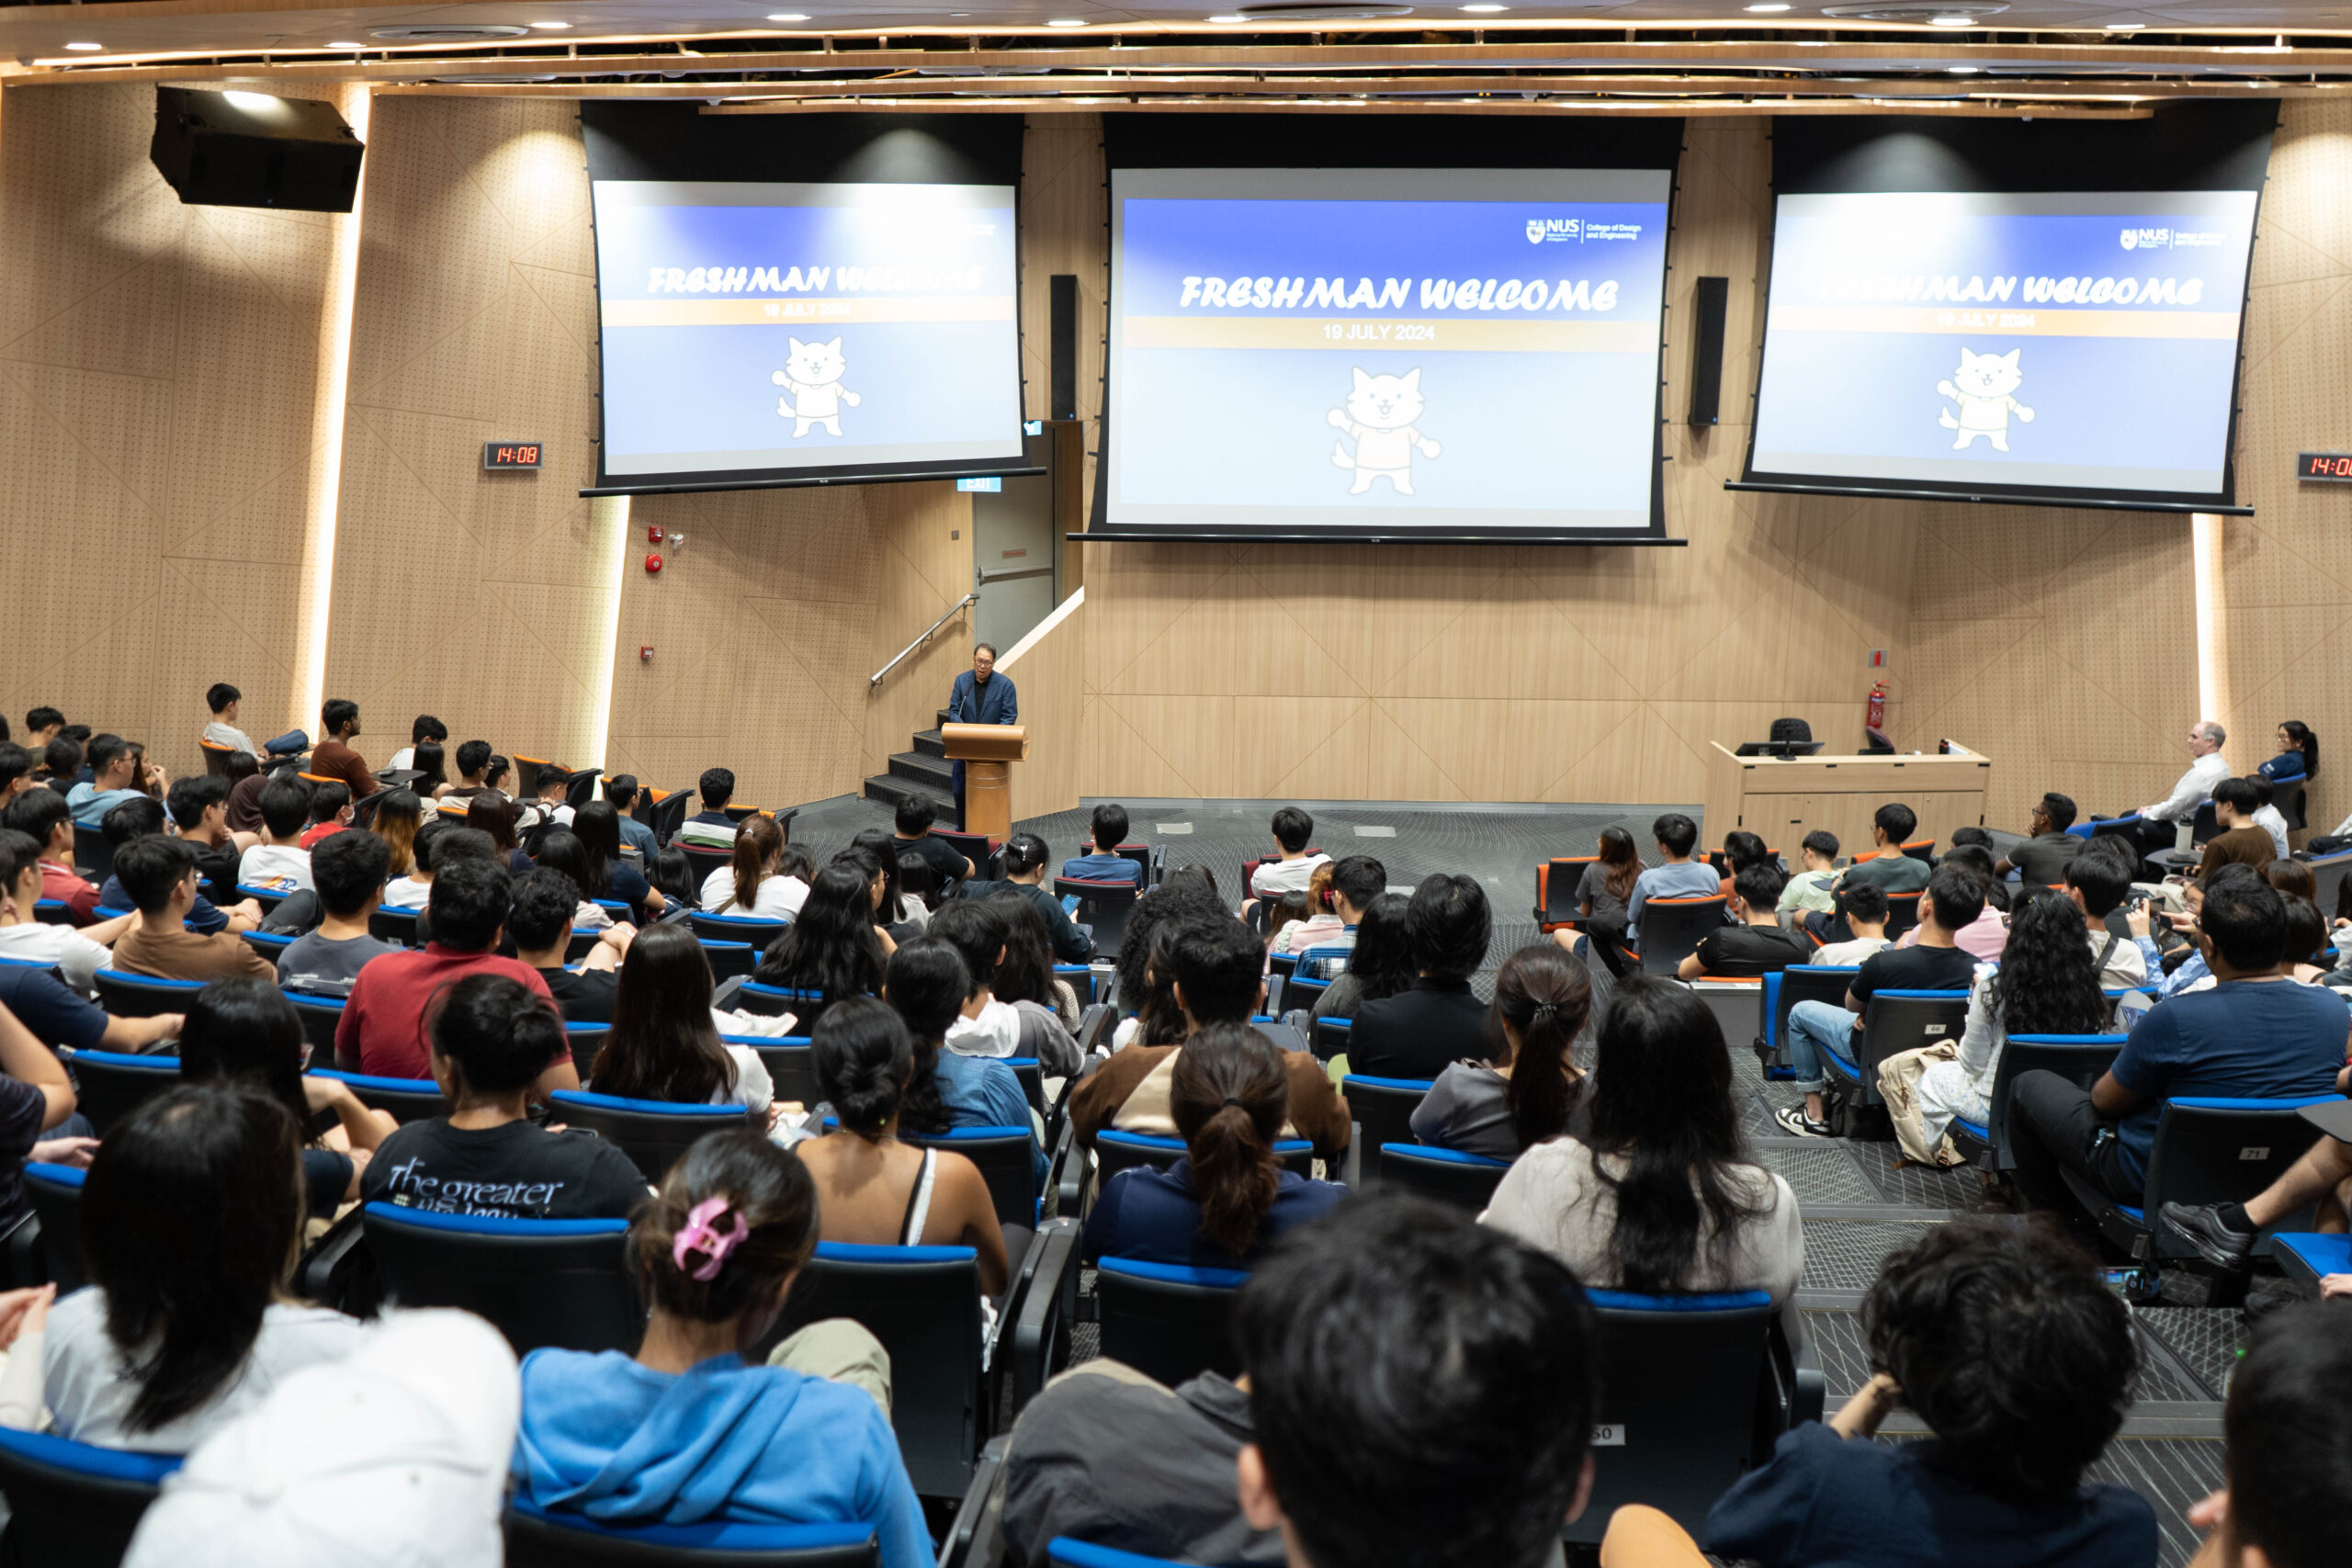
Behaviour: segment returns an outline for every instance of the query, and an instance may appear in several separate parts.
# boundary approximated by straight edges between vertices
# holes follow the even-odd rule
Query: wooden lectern
[[[949,723],[941,731],[946,757],[964,765],[966,773],[964,831],[1000,840],[1011,837],[1010,763],[1026,759],[1026,733],[1025,727]]]
[[[1739,757],[1715,742],[1707,750],[1709,769],[1704,832],[1709,846],[1720,846],[1725,834],[1737,828],[1758,832],[1792,868],[1797,864],[1798,840],[1806,830],[1822,828],[1838,836],[1843,855],[1858,860],[1872,854],[1872,818],[1880,805],[1898,801],[1910,807],[1918,818],[1915,835],[1948,846],[1952,829],[1962,826],[1982,826],[1992,761],[1954,743],[1949,754],[1892,753],[1785,758]]]

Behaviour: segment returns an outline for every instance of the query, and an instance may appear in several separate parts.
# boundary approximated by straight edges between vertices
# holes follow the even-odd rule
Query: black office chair
[[[33,1163],[23,1168],[24,1189],[40,1225],[40,1245],[48,1281],[55,1283],[62,1298],[88,1283],[83,1257],[80,1205],[86,1172],[77,1168]]]
[[[447,1113],[450,1106],[433,1079],[409,1079],[344,1072],[330,1068],[311,1068],[310,1076],[337,1080],[346,1085],[364,1106],[390,1113],[399,1123],[428,1120]]]
[[[1804,1341],[1794,1309],[1774,1309],[1764,1292],[1659,1297],[1597,1290],[1587,1292],[1602,1325],[1601,1365],[1640,1369],[1640,1373],[1607,1379],[1595,1425],[1593,1491],[1587,1509],[1565,1532],[1572,1543],[1597,1544],[1615,1507],[1638,1501],[1660,1509],[1702,1537],[1707,1510],[1743,1472],[1767,1460],[1780,1435],[1801,1421],[1820,1419],[1826,1388],[1817,1359]]]
[[[0,1428],[0,1495],[6,1498],[9,1514],[6,1540],[7,1557],[20,1568],[111,1568],[119,1563],[144,1512],[157,1496],[164,1478],[182,1467],[185,1456],[144,1453],[89,1446],[45,1433]]]
[[[570,1126],[594,1132],[626,1153],[651,1184],[659,1184],[667,1172],[697,1141],[714,1132],[751,1125],[764,1129],[764,1117],[749,1113],[741,1104],[683,1104],[618,1097],[582,1090],[558,1090],[549,1097],[553,1117]]]
[[[797,1027],[805,1034],[830,1004],[821,992],[771,986],[749,980],[738,988],[733,998],[737,1009],[767,1017],[794,1016]]]
[[[707,961],[710,965],[715,985],[738,977],[747,978],[756,971],[763,951],[750,942],[703,939],[700,942]]]
[[[74,856],[76,867],[89,882],[102,886],[111,874],[116,847],[105,835],[102,829],[77,823],[74,827]]]
[[[335,1058],[336,1035],[348,998],[292,990],[284,993],[300,1018],[305,1038],[312,1049],[311,1061],[332,1063]]]
[[[114,1123],[146,1099],[178,1084],[180,1065],[177,1056],[150,1055],[91,1050],[74,1053],[65,1060],[76,1090],[77,1109],[89,1119],[97,1134],[102,1137]]]
[[[753,1049],[770,1074],[774,1100],[780,1101],[798,1101],[805,1109],[813,1107],[821,1098],[815,1080],[810,1042],[807,1036],[773,1037],[721,1035],[722,1043],[743,1045]]]
[[[1683,958],[1692,955],[1702,937],[1724,928],[1726,897],[1720,894],[1701,897],[1646,899],[1640,915],[1640,967],[1644,974],[1673,976]]]
[[[1349,1075],[1341,1078],[1340,1092],[1349,1106],[1355,1127],[1353,1145],[1365,1153],[1358,1158],[1358,1178],[1368,1187],[1384,1180],[1383,1150],[1387,1145],[1410,1145],[1417,1142],[1410,1126],[1410,1117],[1434,1085],[1434,1081]]]
[[[1885,937],[1891,942],[1897,941],[1905,933],[1917,925],[1917,914],[1922,893],[1916,891],[1907,893],[1887,893],[1888,912],[1884,931]]]
[[[1510,1162],[1445,1147],[1408,1143],[1394,1143],[1378,1145],[1378,1167],[1382,1184],[1453,1204],[1475,1214],[1483,1213],[1491,1201],[1497,1186],[1510,1168]]]
[[[2160,1211],[2166,1201],[2191,1206],[2246,1201],[2270,1186],[2324,1134],[2298,1114],[2301,1107],[2338,1100],[2330,1095],[2288,1099],[2181,1097],[2165,1101],[2148,1153],[2141,1204],[2128,1205],[2110,1199],[2082,1177],[2061,1168],[2070,1192],[2098,1225],[2104,1239],[2143,1265],[2200,1258],[2192,1244],[2160,1221]],[[2233,1306],[2242,1303],[2248,1278],[2243,1272],[2218,1277],[2209,1305]],[[2262,1230],[2262,1235],[2311,1230],[2312,1210],[2308,1207]]]
[[[502,1330],[518,1356],[548,1345],[585,1351],[635,1350],[646,1320],[626,1262],[626,1220],[521,1220],[427,1213],[378,1201],[366,1204],[357,1236],[373,1259],[386,1303],[404,1306],[445,1306],[473,1312]]]
[[[100,967],[94,975],[95,986],[100,1004],[108,1015],[119,1018],[145,1018],[185,1011],[203,987],[203,982],[164,978]]]
[[[1997,1172],[2015,1169],[2012,1093],[2016,1078],[2027,1070],[2053,1070],[2086,1091],[2111,1066],[2128,1038],[2122,1034],[2075,1036],[2020,1034],[2007,1037],[1996,1065],[1986,1122],[1981,1124],[1955,1118],[1949,1128],[1956,1149],[1985,1169]]]
[[[1319,1061],[1328,1063],[1335,1056],[1346,1053],[1351,1030],[1351,1020],[1327,1016],[1312,1019],[1309,1035],[1311,1054]]]
[[[864,1523],[756,1524],[719,1519],[687,1525],[650,1524],[630,1527],[604,1525],[570,1511],[543,1509],[519,1496],[510,1499],[503,1519],[506,1568],[872,1568],[881,1561],[876,1527]]]
[[[1236,1377],[1241,1370],[1230,1326],[1235,1298],[1248,1276],[1246,1271],[1193,1268],[1105,1258],[1097,1264],[1095,1296],[1102,1355],[1126,1364],[1170,1388],[1207,1370]]]
[[[1853,1057],[1832,1048],[1822,1053],[1826,1077],[1841,1092],[1829,1118],[1840,1136],[1873,1136],[1882,1141],[1892,1136],[1878,1083],[1879,1065],[1893,1055],[1934,1043],[1958,1043],[1964,1030],[1969,996],[1967,991],[1887,989],[1873,994],[1865,1011],[1861,1034],[1842,1042]]]
[[[731,915],[708,914],[696,911],[688,914],[689,923],[695,935],[706,943],[747,943],[757,953],[763,954],[769,946],[789,928],[791,921]],[[741,973],[750,973],[748,966]]]
[[[1033,1156],[1036,1145],[1028,1126],[974,1126],[952,1128],[939,1134],[922,1134],[900,1129],[899,1140],[918,1147],[933,1148],[957,1153],[973,1161],[987,1183],[1000,1227],[1004,1231],[1008,1254],[1016,1261],[1041,1221],[1040,1201]]]
[[[1586,867],[1599,861],[1597,855],[1552,858],[1546,864],[1536,867],[1536,897],[1532,912],[1540,931],[1547,935],[1560,929],[1576,927],[1581,919],[1578,889]]]
[[[1057,898],[1078,897],[1079,902],[1072,921],[1089,927],[1097,951],[1114,954],[1123,937],[1124,928],[1139,892],[1133,883],[1057,877],[1053,879],[1053,892]]]
[[[419,909],[411,908],[379,907],[369,915],[369,934],[379,940],[407,947],[418,946],[417,931]]]

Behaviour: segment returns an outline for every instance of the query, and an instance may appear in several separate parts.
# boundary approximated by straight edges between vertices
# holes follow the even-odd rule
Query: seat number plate
[[[2271,1154],[2268,1146],[2242,1146],[2238,1156],[2241,1161],[2267,1161]]]
[[[1927,1024],[1924,1028],[1924,1033],[1931,1036],[1947,1034],[1949,1031],[1949,1025],[1941,1023]]]
[[[1622,1424],[1599,1424],[1592,1429],[1591,1447],[1622,1447],[1626,1445],[1626,1427]]]

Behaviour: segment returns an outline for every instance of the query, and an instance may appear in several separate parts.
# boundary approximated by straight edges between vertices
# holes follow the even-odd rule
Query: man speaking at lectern
[[[948,722],[992,725],[1011,725],[1018,723],[1017,694],[1011,678],[993,673],[997,651],[992,645],[982,641],[975,646],[972,670],[959,674],[954,682],[948,712]],[[952,762],[952,785],[959,829],[965,825],[966,768],[961,761]]]

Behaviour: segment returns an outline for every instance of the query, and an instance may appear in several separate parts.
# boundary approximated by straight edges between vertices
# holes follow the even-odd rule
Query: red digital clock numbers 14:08
[[[2298,479],[2339,481],[2352,481],[2352,454],[2328,453],[2303,453],[2299,455]]]
[[[543,444],[537,441],[484,442],[482,452],[482,466],[485,470],[536,470],[541,467]]]

